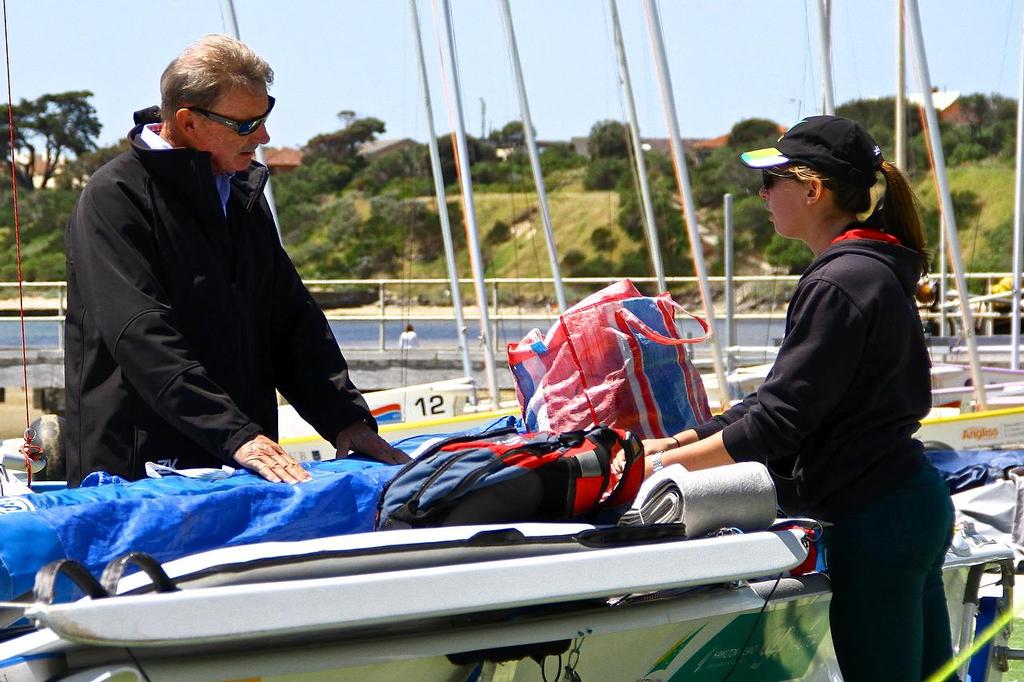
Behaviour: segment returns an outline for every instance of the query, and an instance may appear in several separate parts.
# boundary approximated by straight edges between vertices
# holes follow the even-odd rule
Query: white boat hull
[[[542,677],[534,653],[544,662],[550,680],[568,665],[583,680],[722,680],[735,665],[731,679],[764,682],[841,680],[830,641],[828,618],[830,595],[827,579],[821,574],[775,579],[806,556],[799,532],[783,531],[581,550],[417,567],[415,557],[402,566],[347,575],[268,582],[246,574],[240,561],[247,552],[262,552],[261,570],[282,570],[288,557],[319,561],[324,553],[350,548],[353,561],[378,547],[433,547],[463,533],[470,539],[481,529],[440,529],[365,534],[313,541],[230,548],[167,563],[166,568],[182,587],[181,592],[133,594],[145,581],[138,574],[122,579],[117,597],[56,605],[35,604],[28,613],[43,629],[0,644],[0,680],[225,680],[229,679],[423,681],[483,680],[536,681]],[[963,608],[971,574],[987,564],[1012,573],[1012,553],[1002,545],[975,545],[965,556],[948,556],[945,577],[955,640],[969,643],[974,630],[973,612]],[[558,531],[575,534],[579,528],[537,524],[519,528],[530,537]],[[201,585],[206,566],[236,584]],[[1000,679],[994,667],[985,682]],[[1002,599],[1012,603],[1012,586]]]

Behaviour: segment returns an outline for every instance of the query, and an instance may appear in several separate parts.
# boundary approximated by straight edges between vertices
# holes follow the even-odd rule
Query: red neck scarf
[[[850,229],[839,235],[830,242],[832,244],[851,239],[867,239],[880,241],[893,244],[902,245],[899,239],[892,235],[873,228],[862,227]]]

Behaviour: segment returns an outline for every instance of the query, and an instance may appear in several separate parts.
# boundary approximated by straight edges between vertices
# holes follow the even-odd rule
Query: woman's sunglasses
[[[770,190],[778,179],[793,178],[794,176],[790,173],[783,171],[778,171],[762,170],[762,186],[764,190]]]
[[[273,96],[268,96],[269,107],[261,116],[248,120],[236,120],[199,107],[189,106],[183,108],[188,110],[197,112],[209,120],[219,123],[235,131],[238,135],[245,136],[252,134],[262,125],[269,116],[274,107],[276,101]]]

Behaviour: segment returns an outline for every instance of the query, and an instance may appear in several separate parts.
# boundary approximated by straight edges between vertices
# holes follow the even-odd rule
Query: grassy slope
[[[965,266],[970,270],[991,269],[1008,271],[1011,266],[1007,225],[1013,221],[1014,170],[1010,162],[985,161],[949,169],[950,183],[954,193],[971,192],[976,196],[981,209],[976,216],[958,218],[958,233]],[[476,192],[477,221],[488,265],[487,276],[512,277],[549,277],[548,258],[541,219],[536,207],[536,193]],[[630,242],[617,223],[619,201],[615,192],[586,192],[578,181],[571,181],[549,193],[549,202],[560,259],[572,248],[591,255],[590,234],[598,227],[609,228],[617,238],[616,257]],[[486,245],[486,235],[497,219],[513,226],[514,240],[494,246]],[[439,258],[425,263],[412,265],[415,276],[445,277],[444,262]],[[916,188],[925,210],[936,206],[934,183],[930,177],[917,183]],[[460,270],[469,276],[469,261],[465,249],[461,249],[458,258]],[[1001,237],[995,234],[1000,225],[1004,232]],[[933,252],[938,244],[930,244]]]
[[[988,160],[975,164],[970,164],[949,169],[949,181],[953,193],[970,192],[976,196],[981,209],[976,216],[957,216],[958,237],[965,268],[969,271],[988,270],[1009,271],[1011,267],[1010,236],[1007,226],[1012,223],[1014,198],[1014,170],[1012,163]],[[936,194],[933,181],[930,177],[917,185],[918,193],[924,207],[933,207],[936,202]],[[997,234],[997,229],[1002,225],[1002,234]],[[934,252],[937,245],[930,245]]]

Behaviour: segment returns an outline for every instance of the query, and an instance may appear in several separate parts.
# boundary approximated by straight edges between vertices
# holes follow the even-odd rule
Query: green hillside
[[[1015,170],[1009,161],[985,160],[948,168],[949,182],[954,199],[958,233],[964,263],[969,271],[1009,271],[1011,267],[1012,232]],[[507,193],[479,192],[475,195],[478,227],[481,233],[488,277],[549,277],[548,255],[535,193]],[[563,256],[573,250],[592,255],[595,251],[593,235],[596,229],[605,228],[612,233],[615,247],[608,252],[613,261],[636,247],[637,243],[617,222],[621,198],[615,191],[585,191],[579,185],[552,191],[548,197],[559,255]],[[938,225],[934,179],[930,174],[915,183],[933,254],[938,250]],[[446,277],[444,261],[440,258],[410,263],[415,277]],[[739,267],[742,275],[762,272],[763,253],[737,253],[737,259],[747,265]],[[486,236],[498,220],[510,224],[512,236],[507,242],[491,245],[486,243]],[[705,234],[721,234],[721,212],[703,211]],[[468,254],[463,248],[456,259],[462,273],[470,274]],[[711,247],[706,253],[713,270],[721,256]]]
[[[961,253],[967,271],[1009,271],[1012,266],[1012,235],[1014,212],[1015,170],[1010,161],[985,160],[950,168],[948,172],[951,192],[953,196]],[[934,254],[938,247],[938,228],[935,181],[929,177],[917,183],[917,190],[928,224],[929,244]]]
[[[300,273],[308,279],[447,278],[427,146],[406,140],[378,154],[364,154],[387,130],[383,121],[368,117],[346,120],[342,129],[313,137],[304,148],[302,163],[292,172],[274,174],[273,183],[284,244]],[[650,276],[652,271],[626,125],[607,119],[592,125],[584,153],[566,143],[547,144],[541,156],[562,276]],[[1011,267],[1016,102],[996,95],[962,95],[956,116],[940,124],[964,263],[971,271],[1006,271]],[[733,194],[737,273],[800,273],[810,260],[810,252],[802,245],[776,236],[758,195],[761,176],[738,163],[739,151],[772,145],[780,133],[778,123],[761,118],[737,122],[719,144],[694,146],[688,153],[688,165],[710,273],[721,274],[722,197]],[[468,138],[467,150],[475,191],[476,217],[486,277],[517,278],[550,277],[549,258],[520,123],[514,120],[485,138]],[[24,278],[31,280],[64,279],[63,230],[79,193],[93,171],[125,147],[95,148],[93,128],[82,128],[81,152],[48,184],[17,164]],[[663,264],[668,275],[693,275],[690,248],[682,220],[672,164],[665,155],[651,150],[645,153]],[[923,133],[914,110],[908,117],[908,173],[920,196],[928,239],[936,251],[939,222]],[[471,274],[451,139],[438,138],[460,276]],[[891,159],[893,99],[848,101],[838,112],[863,122]],[[16,279],[12,191],[0,185],[0,280]],[[539,303],[552,300],[551,285],[505,287],[503,295]],[[445,295],[442,285],[409,293],[430,300]],[[79,105],[92,95],[84,91],[64,94]],[[47,128],[28,132],[28,140],[47,140]],[[364,299],[371,288],[356,286]]]

